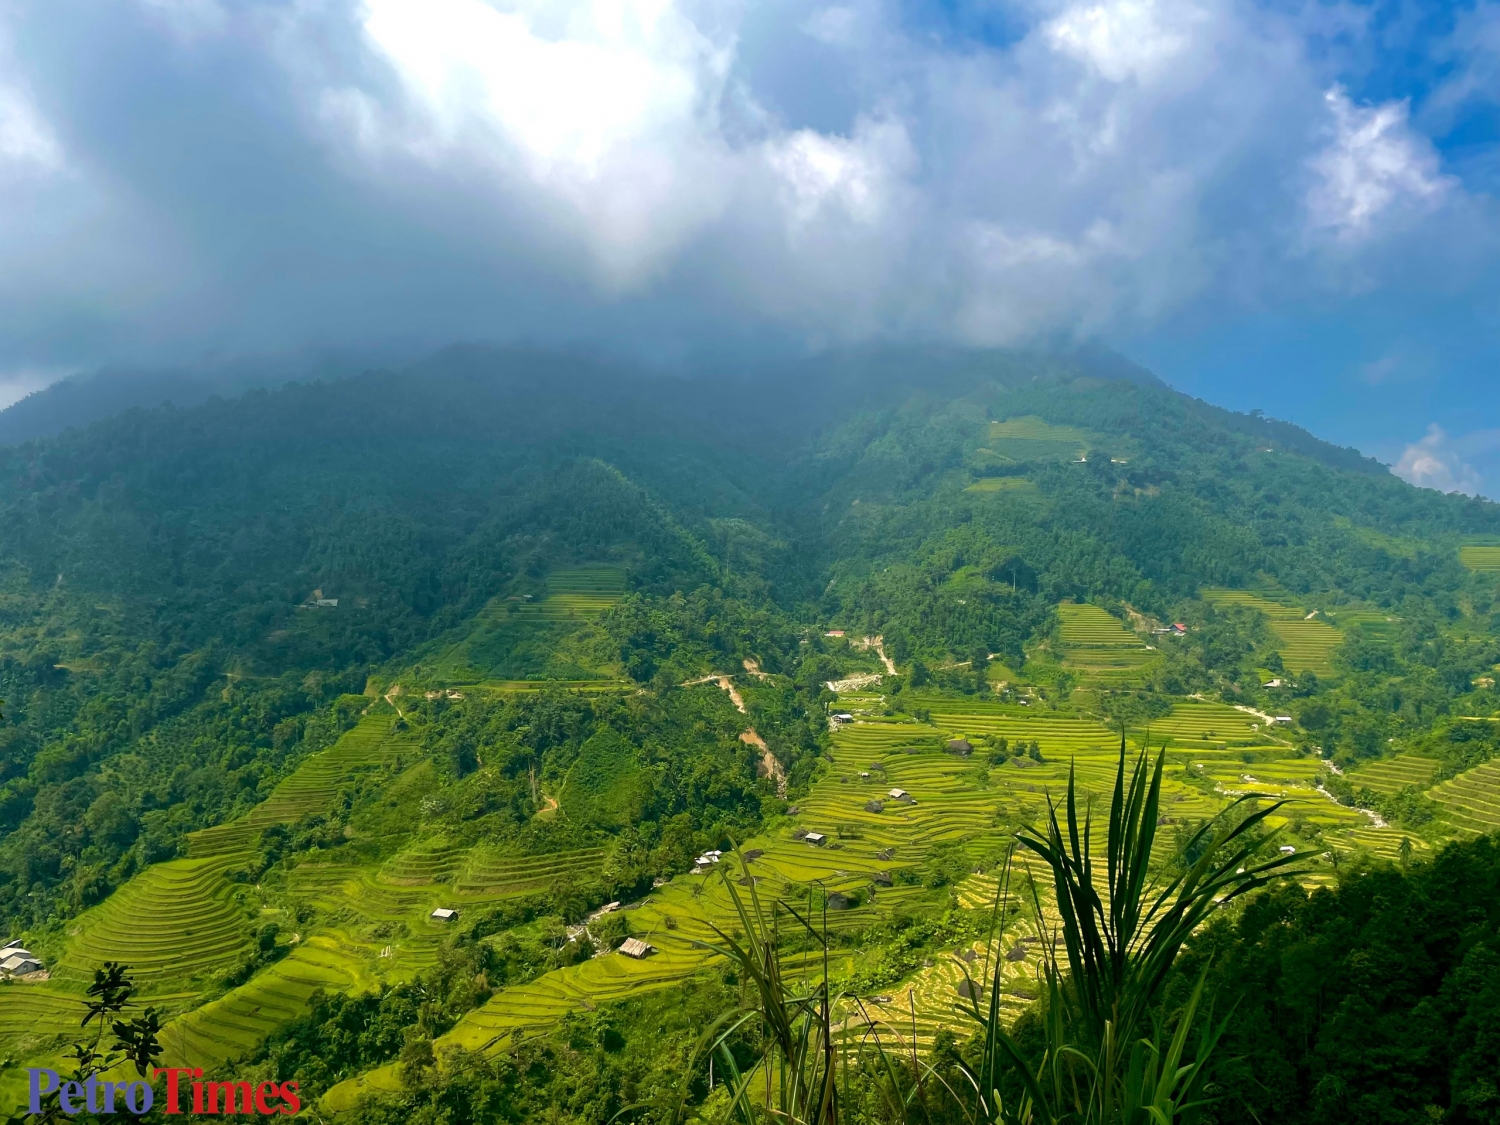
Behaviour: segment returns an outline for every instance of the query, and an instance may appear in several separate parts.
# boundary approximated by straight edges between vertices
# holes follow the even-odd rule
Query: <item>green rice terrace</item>
[[[1265,615],[1280,642],[1278,649],[1287,670],[1294,672],[1311,671],[1321,676],[1335,675],[1331,657],[1344,639],[1343,631],[1328,623],[1317,610],[1294,607],[1250,591],[1221,589],[1209,589],[1202,592],[1203,599],[1217,605],[1236,605],[1251,608]],[[1377,620],[1383,624],[1389,619],[1384,615],[1365,614],[1349,611],[1339,618],[1352,626],[1366,620]]]
[[[378,700],[355,729],[295,772],[251,816],[195,835],[189,857],[152,867],[76,922],[50,981],[7,988],[0,1011],[0,1050],[13,1059],[47,1059],[71,1028],[78,997],[93,965],[107,958],[128,961],[150,1001],[176,1012],[163,1035],[166,1063],[229,1061],[247,1054],[268,1033],[299,1014],[318,990],[356,992],[414,976],[432,965],[445,930],[428,916],[439,906],[465,911],[543,888],[562,873],[601,861],[600,849],[535,856],[506,855],[437,838],[419,840],[377,865],[322,863],[312,856],[292,869],[283,905],[271,911],[254,886],[233,880],[263,826],[292,821],[333,801],[340,787],[365,774],[420,785],[403,761],[413,747],[390,706]],[[836,933],[927,895],[921,875],[932,856],[956,849],[968,874],[953,891],[962,905],[981,913],[994,904],[996,866],[1014,825],[1039,820],[1074,768],[1085,791],[1099,797],[1112,785],[1119,735],[1088,717],[1005,704],[908,695],[902,706],[926,713],[927,722],[885,713],[889,700],[875,693],[846,693],[838,702],[857,717],[836,731],[826,772],[769,834],[740,842],[750,863],[726,854],[720,866],[766,899],[842,896],[827,925]],[[1260,717],[1222,704],[1184,700],[1149,726],[1150,746],[1167,748],[1169,762],[1163,812],[1168,824],[1191,824],[1211,815],[1234,794],[1251,790],[1290,801],[1279,822],[1291,846],[1310,853],[1309,882],[1331,879],[1329,854],[1361,851],[1395,858],[1404,835],[1331,800],[1316,787],[1321,765],[1269,735]],[[715,866],[706,874],[682,874],[627,908],[630,931],[657,951],[642,961],[611,952],[499,992],[440,1038],[438,1045],[497,1052],[576,1010],[684,981],[707,964],[701,944],[734,923],[728,890]],[[938,1029],[962,1027],[953,1005],[963,963],[1006,954],[1007,1010],[1017,1011],[1036,995],[1036,943],[1050,939],[1025,918],[987,946],[983,941],[935,958],[908,978],[869,997],[871,1011],[889,1013],[889,1032],[929,1045]],[[246,955],[259,921],[288,912],[286,902],[301,902],[335,924],[296,933],[290,954],[228,991],[214,987],[214,977]],[[1500,776],[1490,768],[1439,785],[1432,795],[1457,811],[1459,828],[1500,823]],[[1118,645],[1121,625],[1101,612],[1068,614],[1065,636],[1081,644]],[[394,1068],[337,1087],[326,1098],[329,1108],[348,1108],[364,1089],[397,1089]],[[1399,758],[1372,769],[1392,781],[1422,775],[1421,763]],[[852,978],[864,968],[858,949],[840,949],[834,972]],[[1040,746],[1042,760],[992,752],[999,741]],[[954,738],[974,747],[966,756],[947,749]],[[1128,732],[1132,747],[1146,744],[1145,728]]]
[[[589,651],[569,641],[620,600],[626,589],[624,569],[606,565],[593,565],[551,572],[538,591],[499,595],[460,631],[462,636],[439,649],[430,672],[433,679],[457,685],[479,685],[501,690],[527,690],[529,685],[542,682],[561,682],[575,687],[607,689],[616,681],[617,669],[595,667]]]
[[[1072,426],[1050,424],[1038,417],[1029,416],[990,422],[985,437],[985,445],[977,451],[978,458],[999,463],[1014,463],[1060,461],[1078,461],[1085,456],[1096,440],[1089,432]]]
[[[1467,545],[1459,549],[1460,563],[1471,571],[1493,573],[1500,572],[1500,545]]]
[[[1076,673],[1084,683],[1117,686],[1138,682],[1158,655],[1119,620],[1101,608],[1088,603],[1078,604],[1069,602],[1058,606],[1059,624],[1058,635],[1063,654],[1063,665],[1066,670]]]

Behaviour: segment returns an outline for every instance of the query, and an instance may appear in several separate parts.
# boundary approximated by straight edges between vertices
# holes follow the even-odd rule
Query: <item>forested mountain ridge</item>
[[[838,784],[849,750],[828,727],[833,703],[938,735],[933,709],[1050,719],[1034,758],[1147,722],[1184,722],[1212,704],[1193,741],[1297,758],[1304,781],[1325,761],[1324,789],[1426,847],[1472,831],[1484,808],[1449,796],[1492,757],[1497,696],[1496,575],[1483,548],[1500,544],[1500,506],[1412,488],[1371,461],[1283,424],[1193,401],[1109,357],[910,351],[847,356],[718,381],[648,376],[577,358],[458,350],[419,367],[122,415],[0,453],[0,916],[63,967],[37,996],[61,996],[148,879],[209,879],[225,914],[222,954],[160,973],[192,1035],[243,991],[276,986],[281,959],[315,956],[292,932],[367,951],[369,965],[325,967],[330,996],[382,981],[397,1042],[361,1048],[319,1078],[327,1085],[392,1060],[406,1033],[410,982],[437,989],[425,1036],[459,1035],[491,991],[578,970],[589,959],[567,930],[612,897],[670,896],[705,848],[792,829],[787,810]],[[965,908],[944,889],[989,860],[992,831],[1019,806],[899,859],[945,921],[907,949],[873,922],[860,947],[886,958],[880,988],[920,968],[927,946],[968,934]],[[424,929],[424,910],[441,896],[472,896],[461,950]],[[270,1023],[236,1049],[294,1068],[307,1062]],[[1416,761],[1419,784],[1388,785],[1359,767]],[[1330,855],[1362,847],[1356,830],[1327,829]],[[1184,791],[1223,792],[1189,760]],[[46,1052],[46,1037],[4,1040],[0,1052]],[[977,772],[954,783],[988,795],[997,783]],[[1317,844],[1321,830],[1304,817],[1298,841]]]

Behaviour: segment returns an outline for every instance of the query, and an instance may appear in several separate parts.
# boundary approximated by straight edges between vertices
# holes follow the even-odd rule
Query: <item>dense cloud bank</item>
[[[188,356],[378,340],[422,347],[464,337],[601,340],[661,352],[724,329],[824,343],[898,334],[992,344],[1107,331],[1165,316],[1208,294],[1248,304],[1324,297],[1418,271],[1474,271],[1494,247],[1490,197],[1446,166],[1430,135],[1486,91],[1484,37],[1451,35],[1449,78],[1426,94],[1422,122],[1398,91],[1350,92],[1382,33],[1363,9],[1264,7],[1227,0],[1120,0],[970,6],[959,15],[913,5],[638,1],[561,4],[467,0],[135,0],[105,7],[60,0],[0,7],[0,371],[41,372],[108,359]]]

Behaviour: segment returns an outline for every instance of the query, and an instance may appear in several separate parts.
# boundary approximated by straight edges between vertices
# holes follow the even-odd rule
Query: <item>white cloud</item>
[[[1477,470],[1463,460],[1458,451],[1453,448],[1445,431],[1434,422],[1429,427],[1426,436],[1414,443],[1408,445],[1392,471],[1398,476],[1417,486],[1447,492],[1478,494],[1482,486],[1482,480]]]
[[[559,6],[532,2],[507,11],[478,0],[365,0],[360,23],[368,44],[395,72],[404,100],[397,104],[354,86],[330,87],[322,93],[325,117],[377,157],[399,152],[434,166],[457,168],[470,181],[490,179],[499,206],[518,181],[583,221],[588,241],[608,284],[627,288],[642,281],[656,264],[726,206],[729,153],[715,129],[716,105],[730,59],[730,44],[713,41],[669,2],[638,0]]]
[[[1331,229],[1344,239],[1360,239],[1372,233],[1379,218],[1404,209],[1427,209],[1437,204],[1457,184],[1441,173],[1437,154],[1431,143],[1409,127],[1409,104],[1403,100],[1368,106],[1355,105],[1341,87],[1335,86],[1325,94],[1332,136],[1328,144],[1309,161],[1315,180],[1307,199],[1310,222],[1315,229]]]
[[[1047,23],[1042,31],[1053,49],[1088,64],[1112,82],[1153,80],[1192,48],[1196,32],[1208,21],[1208,14],[1201,6],[1181,0],[1106,0],[1102,3],[1073,5]]]
[[[784,203],[793,222],[800,226],[828,216],[829,208],[862,225],[875,224],[886,216],[898,180],[910,170],[915,156],[905,130],[898,121],[859,121],[852,137],[830,136],[805,128],[767,144],[764,157],[782,184]]]
[[[53,132],[21,90],[0,85],[0,168],[6,165],[45,172],[57,171],[63,164],[62,149]]]
[[[1246,0],[1013,0],[1003,43],[965,36],[961,19],[933,31],[919,9],[878,0],[816,0],[788,5],[729,0],[140,0],[87,20],[88,0],[49,0],[30,21],[58,42],[0,65],[0,285],[69,316],[83,311],[110,341],[146,338],[166,351],[357,342],[369,330],[438,345],[456,338],[555,337],[711,333],[727,322],[816,341],[902,334],[969,342],[1011,343],[1076,333],[1140,333],[1189,308],[1282,308],[1391,283],[1417,244],[1432,261],[1465,248],[1477,259],[1500,228],[1494,209],[1445,172],[1404,101],[1360,105],[1335,84],[1344,65],[1329,46],[1370,34],[1351,16],[1330,33],[1328,6],[1270,6]],[[30,343],[31,308],[0,321],[0,362],[19,361]],[[23,193],[61,167],[79,190],[47,198],[44,236]],[[109,269],[49,266],[45,247],[114,248]],[[29,73],[44,58],[111,58],[89,75]],[[175,110],[140,102],[171,83]],[[152,146],[121,142],[150,120]]]

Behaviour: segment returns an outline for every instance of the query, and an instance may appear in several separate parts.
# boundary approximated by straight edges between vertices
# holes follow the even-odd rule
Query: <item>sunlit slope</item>
[[[514,683],[553,680],[571,681],[610,680],[615,675],[610,669],[597,667],[589,653],[570,647],[566,640],[618,602],[626,590],[625,571],[620,567],[598,564],[556,571],[547,576],[545,595],[501,595],[489,603],[463,630],[463,635],[440,652],[431,671],[434,679],[455,684]]]
[[[1427,795],[1443,806],[1445,817],[1459,829],[1466,832],[1487,833],[1500,829],[1500,761],[1490,761],[1460,774],[1430,789]]]
[[[1332,653],[1343,643],[1344,633],[1325,621],[1310,616],[1313,610],[1290,606],[1249,591],[1221,589],[1206,589],[1201,592],[1203,599],[1218,605],[1240,605],[1255,609],[1267,617],[1272,630],[1280,640],[1278,651],[1287,669],[1292,672],[1311,671],[1320,676],[1333,676],[1336,670],[1332,663]]]
[[[178,1016],[169,1025],[185,1045],[220,1043],[206,1058],[221,1059],[260,1039],[290,1011],[299,1011],[316,987],[340,987],[369,977],[349,951],[330,948],[326,940],[311,940],[253,979],[198,1012],[191,1009],[219,988],[215,980],[248,954],[256,925],[277,917],[264,915],[253,889],[230,879],[228,872],[247,861],[263,827],[331,809],[341,787],[365,770],[378,768],[414,750],[411,735],[392,731],[393,711],[376,703],[368,715],[329,749],[311,757],[283,781],[261,805],[241,819],[191,836],[188,857],[152,866],[71,923],[65,947],[48,982],[8,986],[0,1007],[0,1057],[54,1060],[65,1037],[76,1033],[80,999],[96,967],[108,959],[129,965],[142,999]],[[18,1095],[13,1083],[0,1076],[0,1102]]]
[[[1435,759],[1412,754],[1402,754],[1391,758],[1372,762],[1348,773],[1347,778],[1350,783],[1359,788],[1368,788],[1374,792],[1389,795],[1410,787],[1424,789],[1430,784],[1440,763]]]
[[[1059,624],[1059,642],[1062,648],[1064,668],[1078,675],[1083,683],[1109,686],[1123,686],[1139,680],[1158,655],[1126,628],[1121,621],[1098,606],[1066,602],[1058,606]]]
[[[1016,825],[1043,821],[1049,800],[1062,800],[1072,770],[1087,802],[1102,804],[1114,782],[1120,735],[1090,719],[980,701],[928,696],[906,701],[930,713],[931,723],[875,719],[844,725],[834,735],[833,762],[791,817],[743,847],[758,853],[743,874],[730,857],[723,861],[741,894],[749,894],[746,873],[764,900],[780,898],[807,906],[813,889],[844,893],[856,905],[827,915],[832,932],[859,926],[920,894],[925,862],[938,845],[957,847],[989,875],[971,875],[957,891],[965,906],[987,910],[995,892],[994,867]],[[1308,838],[1288,836],[1300,850],[1368,851],[1396,857],[1402,834],[1377,827],[1366,814],[1335,804],[1316,788],[1321,763],[1267,737],[1258,717],[1225,705],[1187,701],[1151,727],[1151,746],[1169,748],[1159,844],[1163,859],[1175,845],[1175,825],[1191,828],[1246,791],[1290,802],[1278,823],[1299,828]],[[680,982],[707,964],[715,930],[738,924],[726,888],[716,873],[680,876],[628,911],[631,932],[653,944],[658,953],[642,962],[611,953],[499,993],[437,1043],[494,1052],[561,1019],[568,1011]],[[905,983],[871,998],[871,1008],[927,1045],[940,1027],[963,1027],[955,1008],[962,963],[944,954]],[[1018,1009],[1034,995],[1041,937],[1032,922],[1020,920],[996,943],[1002,954],[1023,946],[1015,961],[1005,961],[1006,1006]],[[986,761],[985,736],[1040,743],[1045,760]],[[395,1087],[393,1066],[344,1084],[328,1096],[330,1107],[348,1107],[365,1089]],[[863,955],[856,949],[837,949],[835,975],[854,971]],[[878,696],[845,694],[840,705],[863,711],[877,710]],[[975,754],[962,758],[939,747],[959,735],[976,743]],[[1310,883],[1331,879],[1331,866],[1314,859]],[[816,847],[796,837],[797,830],[823,833],[827,843]],[[1102,847],[1106,826],[1101,817],[1094,823],[1095,845]],[[978,972],[987,950],[976,944],[971,972]],[[892,788],[906,791],[913,803],[890,798]],[[877,884],[876,875],[893,877],[894,887]],[[1132,753],[1145,733],[1131,731]]]

